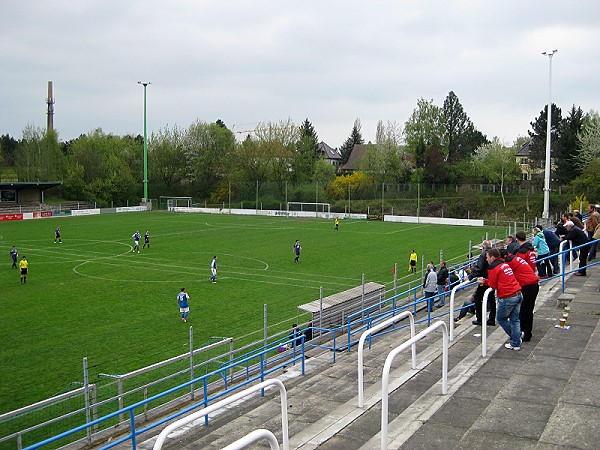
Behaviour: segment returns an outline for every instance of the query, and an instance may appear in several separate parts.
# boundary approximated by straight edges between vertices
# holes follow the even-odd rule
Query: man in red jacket
[[[532,336],[533,312],[537,296],[539,292],[539,278],[531,268],[527,262],[518,256],[511,255],[504,249],[500,251],[500,255],[511,268],[521,288],[523,299],[520,309],[520,325],[522,333],[522,341],[529,342]]]
[[[536,255],[535,250],[531,242],[527,241],[526,235],[524,231],[518,231],[515,235],[517,241],[520,246],[514,254],[525,260],[535,272],[536,269]]]
[[[488,251],[486,257],[489,266],[487,279],[482,278],[478,279],[478,283],[484,283],[496,290],[496,296],[498,304],[497,309],[497,320],[499,324],[510,337],[510,342],[505,344],[505,348],[516,351],[520,350],[521,340],[520,317],[520,306],[523,299],[521,288],[511,268],[500,256],[499,250],[493,248]]]

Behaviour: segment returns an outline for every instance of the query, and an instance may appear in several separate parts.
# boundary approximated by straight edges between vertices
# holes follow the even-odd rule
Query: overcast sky
[[[187,127],[197,120],[211,122],[221,118],[233,131],[251,130],[260,122],[291,119],[298,124],[308,117],[322,141],[338,148],[350,134],[355,118],[361,119],[363,138],[374,141],[377,121],[394,121],[403,125],[413,111],[419,98],[432,99],[440,107],[449,92],[453,90],[476,127],[490,138],[497,136],[508,145],[527,131],[548,100],[549,59],[540,52],[559,49],[552,61],[552,100],[566,113],[574,103],[585,111],[600,109],[600,1],[514,0],[491,1],[429,0],[341,1],[313,0],[293,1],[281,0],[144,0],[3,0],[0,11],[0,133],[20,138],[25,125],[46,126],[47,81],[53,81],[55,102],[54,124],[61,140],[68,140],[99,127],[112,134],[143,134],[143,89],[136,81],[151,81],[147,94],[147,133],[169,126]]]

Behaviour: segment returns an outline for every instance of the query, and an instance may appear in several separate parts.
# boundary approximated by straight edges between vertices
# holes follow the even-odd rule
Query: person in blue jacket
[[[541,260],[544,258],[548,257],[550,252],[549,247],[547,243],[543,233],[541,227],[537,226],[533,229],[534,238],[532,244],[537,251],[536,258],[536,263],[538,275],[541,278],[548,278],[552,272],[551,271],[548,260]]]

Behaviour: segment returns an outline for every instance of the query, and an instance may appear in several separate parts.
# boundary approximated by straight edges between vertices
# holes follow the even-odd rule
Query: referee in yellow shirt
[[[20,283],[22,284],[26,284],[26,280],[28,271],[28,262],[25,256],[23,256],[21,262],[20,260],[19,265],[21,273],[21,279]]]

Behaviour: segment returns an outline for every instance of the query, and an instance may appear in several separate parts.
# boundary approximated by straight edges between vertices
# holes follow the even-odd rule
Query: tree
[[[417,101],[417,106],[405,124],[404,129],[404,138],[408,152],[414,155],[417,167],[423,167],[425,150],[431,147],[438,147],[445,158],[448,150],[442,146],[445,128],[442,109],[437,106],[433,103],[433,99],[428,101],[422,98]]]
[[[18,152],[19,142],[15,139],[7,134],[0,136],[0,160],[5,166],[12,167],[15,165],[16,160],[16,156]]]
[[[402,136],[401,128],[396,122],[389,122],[386,124],[379,120],[377,127],[376,138],[376,144],[368,144],[365,154],[361,160],[361,170],[369,173],[377,184],[387,183],[398,183],[406,180],[407,175],[409,168],[404,149],[401,144]]]
[[[530,158],[532,166],[542,167],[545,160],[545,154],[547,130],[547,106],[545,106],[538,117],[534,121],[530,123],[533,131],[527,131],[532,140]],[[552,103],[551,138],[552,151],[556,148],[561,136],[560,132],[563,126],[561,124],[562,120],[561,109]]]
[[[166,127],[151,135],[148,144],[148,156],[150,171],[149,173],[151,184],[155,186],[156,190],[164,195],[183,195],[182,184],[186,177],[187,169],[185,147],[185,131],[175,126],[171,129]]]
[[[447,165],[444,160],[444,153],[437,145],[432,145],[427,148],[424,153],[424,173],[423,171],[424,180],[430,183],[438,183],[442,184],[446,182],[448,178],[448,172],[446,169]]]
[[[307,181],[312,180],[315,169],[315,165],[318,159],[318,136],[312,124],[307,118],[300,127],[299,132],[299,138],[295,146],[295,152],[292,165],[293,177],[294,181]]]
[[[443,104],[443,116],[445,128],[444,140],[448,150],[448,155],[447,159],[449,163],[456,163],[470,158],[478,147],[486,143],[487,139],[482,133],[477,130],[465,112],[456,94],[451,90]]]
[[[334,166],[328,162],[323,159],[318,159],[315,164],[314,181],[318,182],[321,186],[326,186],[332,182],[336,177],[336,170]]]
[[[53,130],[45,131],[38,127],[31,125],[27,125],[23,131],[22,139],[19,144],[19,150],[16,159],[16,170],[20,180],[25,181],[55,181],[63,178],[64,172],[64,167],[63,154],[58,139],[57,133]]]
[[[351,153],[353,149],[355,144],[364,144],[364,140],[361,133],[361,124],[360,119],[357,118],[355,121],[350,135],[342,145],[340,148],[342,159],[341,163],[343,164],[347,163]]]
[[[515,159],[515,148],[502,145],[496,136],[491,143],[482,145],[476,150],[475,159],[476,166],[480,172],[489,183],[499,184],[503,201],[503,205],[506,206],[504,194],[504,184],[515,182],[521,178],[521,170]]]
[[[266,154],[266,146],[261,146],[257,140],[253,139],[248,135],[241,144],[237,146],[229,161],[229,165],[228,176],[231,181],[241,183],[245,182],[261,184],[268,180],[269,172],[269,159]]]
[[[199,197],[208,198],[211,192],[216,186],[218,181],[223,175],[225,160],[235,147],[235,137],[231,131],[216,123],[209,123],[197,121],[187,129],[185,136],[185,154],[187,162],[188,171],[187,175],[191,181],[193,190]]]
[[[290,179],[290,169],[292,166],[295,146],[300,136],[300,129],[289,118],[285,121],[281,121],[278,123],[267,122],[258,124],[255,130],[255,134],[261,154],[267,159],[269,170],[269,180],[277,182],[281,192],[286,181]]]
[[[143,144],[133,136],[117,136],[106,134],[100,129],[95,130],[72,141],[70,147],[69,166],[65,182],[65,192],[70,193],[78,198],[82,195],[102,205],[108,205],[112,202],[122,205],[140,198],[142,194],[142,166]]]
[[[593,111],[587,116],[589,117],[578,136],[579,148],[575,164],[580,171],[587,171],[586,169],[595,161],[600,160],[600,116],[597,112]]]
[[[577,108],[573,105],[568,115],[560,124],[560,140],[554,145],[552,154],[553,162],[556,167],[555,172],[559,182],[563,184],[568,184],[582,172],[576,163],[578,156],[580,144],[578,137],[587,118],[581,108]]]
[[[574,180],[572,184],[577,193],[585,193],[588,198],[593,199],[600,199],[600,155],[599,155],[590,161],[583,169],[581,175]]]

